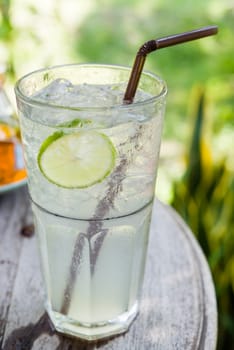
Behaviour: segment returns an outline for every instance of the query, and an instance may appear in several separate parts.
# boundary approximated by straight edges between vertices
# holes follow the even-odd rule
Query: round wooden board
[[[43,286],[35,236],[31,238],[24,238],[19,235],[19,222],[22,222],[22,212],[29,205],[25,189],[19,189],[13,194],[9,194],[1,198],[0,228],[7,227],[5,220],[9,220],[9,215],[7,211],[11,210],[11,216],[14,220],[14,224],[8,227],[7,235],[0,232],[4,248],[2,252],[0,247],[1,261],[11,261],[15,263],[11,265],[2,264],[0,271],[5,277],[12,276],[7,285],[0,281],[0,289],[4,295],[5,290],[4,319],[2,323],[5,327],[0,330],[0,343],[4,350],[18,349],[49,350],[59,349],[68,350],[89,350],[93,349],[124,350],[214,350],[216,346],[217,326],[217,312],[214,288],[209,269],[202,252],[193,235],[180,217],[171,207],[167,206],[156,200],[154,204],[147,260],[140,311],[138,316],[127,333],[98,343],[89,343],[60,335],[52,329],[43,307]],[[0,310],[2,304],[4,300],[0,300]],[[9,290],[13,291],[9,298]],[[18,232],[13,232],[15,227]],[[29,215],[27,211],[27,221]]]

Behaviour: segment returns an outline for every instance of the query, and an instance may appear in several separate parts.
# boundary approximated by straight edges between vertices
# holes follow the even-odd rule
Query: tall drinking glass
[[[102,338],[126,331],[137,314],[146,258],[148,238],[160,145],[166,93],[165,83],[158,77],[150,73],[143,72],[135,102],[128,105],[121,104],[130,72],[129,68],[118,66],[86,64],[58,66],[30,73],[19,80],[15,88],[28,176],[28,182],[39,245],[46,290],[46,309],[55,327],[58,331],[90,340]]]

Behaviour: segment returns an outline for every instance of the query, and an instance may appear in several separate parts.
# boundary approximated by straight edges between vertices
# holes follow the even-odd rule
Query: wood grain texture
[[[128,332],[123,335],[97,343],[89,343],[63,336],[54,331],[43,308],[44,293],[36,242],[36,237],[26,238],[19,235],[19,231],[25,216],[30,217],[27,211],[28,203],[26,191],[22,189],[0,197],[0,244],[0,261],[8,259],[9,264],[0,264],[0,314],[1,318],[0,331],[3,350],[20,349],[47,350],[93,350],[97,349],[110,350],[192,350],[215,350],[217,327],[217,318],[216,303],[213,284],[206,261],[198,245],[190,231],[175,211],[159,202],[155,202],[151,227],[149,246],[140,313]]]
[[[4,330],[6,325],[7,315],[12,295],[12,290],[17,272],[20,255],[23,241],[20,233],[25,216],[28,211],[29,203],[27,199],[26,188],[0,196],[0,349],[2,343]]]

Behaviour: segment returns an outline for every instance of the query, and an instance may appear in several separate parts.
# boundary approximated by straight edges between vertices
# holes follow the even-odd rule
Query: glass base
[[[46,306],[47,312],[55,328],[58,332],[90,341],[107,338],[112,336],[126,332],[133,321],[137,315],[138,311],[138,305],[137,301],[129,311],[112,320],[105,322],[93,324],[84,324],[76,321],[72,319],[57,312],[52,311],[50,307]]]

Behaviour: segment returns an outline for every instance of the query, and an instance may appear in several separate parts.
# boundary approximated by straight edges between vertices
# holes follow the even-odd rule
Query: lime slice
[[[41,171],[48,180],[62,187],[69,188],[84,188],[100,182],[110,174],[115,164],[116,151],[110,139],[104,134],[91,130],[87,131],[82,131],[71,134],[65,134],[61,130],[48,137],[41,146],[38,156],[38,164]]]

